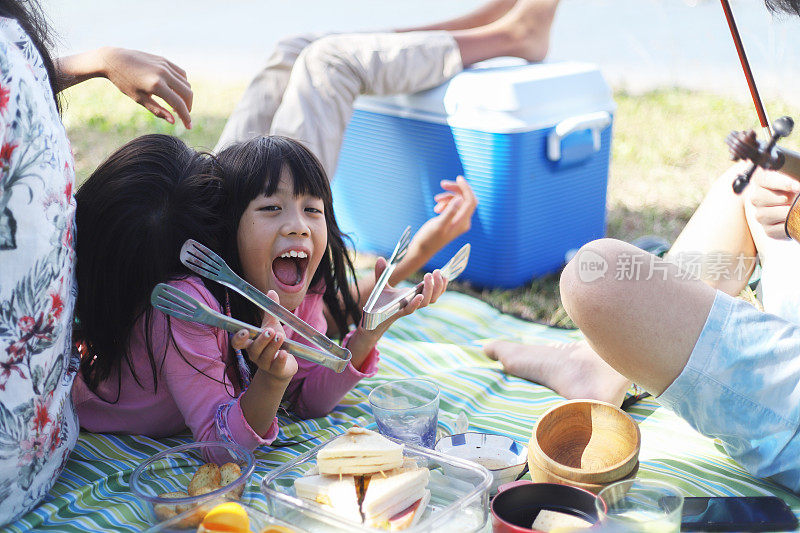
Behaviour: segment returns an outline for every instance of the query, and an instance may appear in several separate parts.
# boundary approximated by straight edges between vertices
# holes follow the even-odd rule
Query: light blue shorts
[[[800,350],[800,327],[777,316],[761,312],[748,303],[718,291],[707,320],[684,370],[658,399],[660,403],[686,420],[702,434],[721,440],[727,452],[746,469],[757,477],[769,477],[796,492],[800,491]]]

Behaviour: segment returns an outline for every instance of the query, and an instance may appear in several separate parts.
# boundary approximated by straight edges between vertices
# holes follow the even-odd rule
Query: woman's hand
[[[764,171],[759,169],[753,176],[750,185],[747,189],[747,197],[755,209],[755,218],[763,227],[767,236],[776,239],[786,239],[785,222],[791,207],[800,190],[800,183],[793,179],[779,172],[773,171]]]
[[[173,108],[187,129],[191,128],[190,112],[192,107],[193,94],[185,71],[165,58],[139,51],[119,48],[106,48],[102,50],[104,66],[104,75],[123,93],[155,115],[172,124],[176,123],[173,115],[153,98],[159,97]]]
[[[231,342],[234,349],[246,349],[249,358],[258,368],[277,380],[288,381],[297,373],[298,366],[294,357],[284,350],[280,349],[286,337],[285,333],[279,321],[271,315],[264,313],[264,318],[261,326],[263,331],[254,339],[250,339],[247,330],[240,330],[233,338]],[[266,296],[279,304],[277,292],[269,291]]]
[[[192,127],[190,113],[192,106],[193,94],[184,70],[162,57],[134,50],[119,48],[106,47],[57,59],[56,66],[64,80],[61,90],[95,77],[106,77],[126,95],[147,109],[156,116],[174,125],[175,119],[171,112],[157,102],[153,97],[159,97],[172,107],[188,130]]]

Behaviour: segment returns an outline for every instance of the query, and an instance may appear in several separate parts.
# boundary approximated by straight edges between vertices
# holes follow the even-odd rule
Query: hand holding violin
[[[748,201],[755,207],[755,218],[763,227],[767,236],[777,239],[787,239],[785,223],[796,198],[800,192],[800,183],[794,179],[779,172],[773,171],[766,171],[759,169],[754,175],[746,192]]]

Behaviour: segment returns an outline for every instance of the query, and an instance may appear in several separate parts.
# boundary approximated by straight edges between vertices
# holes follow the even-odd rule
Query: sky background
[[[212,79],[223,76],[233,81],[246,81],[258,70],[275,42],[283,35],[311,31],[363,31],[425,23],[464,13],[482,3],[476,0],[149,0],[42,0],[60,37],[59,52],[67,53],[108,45],[117,45],[165,55],[189,71],[190,77]],[[680,86],[748,97],[747,90],[718,0],[562,0],[553,31],[550,60],[573,59],[598,63],[613,86],[638,91],[660,86]],[[779,97],[800,105],[800,17],[773,20],[760,0],[731,0],[760,91],[766,97]]]

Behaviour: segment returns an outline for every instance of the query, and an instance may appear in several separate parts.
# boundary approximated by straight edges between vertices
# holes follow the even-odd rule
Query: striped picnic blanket
[[[440,431],[452,431],[458,413],[466,413],[470,430],[502,433],[527,444],[535,421],[544,411],[563,400],[547,388],[503,374],[498,364],[483,357],[479,340],[498,337],[536,343],[577,339],[579,334],[527,322],[503,314],[479,300],[449,291],[434,305],[397,322],[381,341],[381,369],[376,377],[364,380],[328,417],[305,421],[281,416],[281,429],[276,442],[287,446],[278,448],[264,447],[256,451],[258,465],[248,490],[256,494],[262,476],[279,464],[310,449],[353,424],[374,425],[366,396],[374,386],[401,377],[424,376],[438,383],[441,391]],[[147,516],[130,493],[127,483],[133,470],[142,460],[159,451],[191,440],[189,435],[157,440],[138,436],[95,435],[83,432],[66,468],[43,504],[7,529],[11,531],[138,531],[149,526]],[[773,483],[753,478],[727,456],[719,445],[691,429],[688,425],[650,399],[637,404],[629,411],[640,425],[642,437],[639,477],[666,480],[680,487],[688,495],[778,495],[800,516],[800,498]]]

